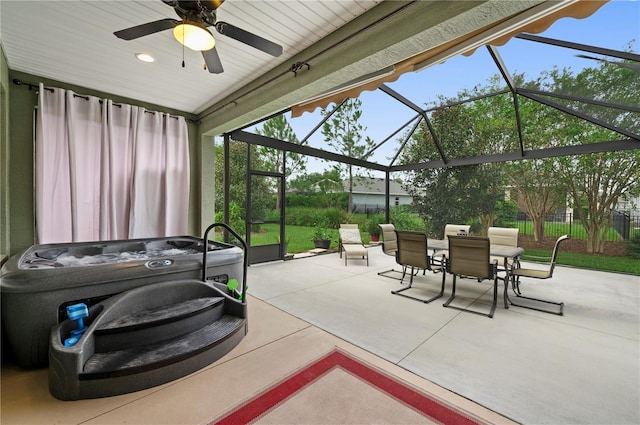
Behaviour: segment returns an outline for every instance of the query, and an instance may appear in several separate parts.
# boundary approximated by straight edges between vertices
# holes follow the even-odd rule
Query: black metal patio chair
[[[444,303],[444,307],[454,308],[459,310],[487,316],[492,319],[497,303],[498,279],[498,260],[490,261],[490,243],[488,238],[465,236],[453,236],[448,236],[449,244],[449,251],[446,263],[446,271],[453,275],[453,282],[452,293],[449,299]],[[475,278],[479,282],[486,279],[493,279],[493,299],[490,312],[486,313],[451,305],[449,304],[456,298],[456,285],[458,277],[468,277]]]
[[[402,266],[405,270],[411,267],[410,276],[410,280],[408,285],[398,290],[391,291],[392,294],[402,296],[423,302],[428,303],[443,296],[444,292],[446,274],[444,272],[442,262],[437,262],[428,254],[427,235],[421,232],[401,231],[395,231],[397,241],[396,262]],[[412,288],[414,277],[420,270],[429,270],[435,272],[442,272],[443,275],[441,288],[439,293],[432,297],[427,299],[402,293]],[[406,274],[404,273],[403,280]]]

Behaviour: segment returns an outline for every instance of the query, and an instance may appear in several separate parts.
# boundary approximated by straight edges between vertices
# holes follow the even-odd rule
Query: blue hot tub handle
[[[75,345],[80,339],[84,333],[87,329],[87,327],[84,323],[82,319],[88,317],[88,309],[86,303],[77,303],[66,307],[67,315],[69,320],[76,322],[76,329],[72,329],[70,332],[70,337],[65,339],[63,345],[66,347],[71,347]]]
[[[246,288],[247,290],[246,280],[248,264],[248,250],[247,245],[243,238],[231,228],[228,224],[220,222],[211,224],[204,232],[203,241],[204,245],[203,252],[203,258],[202,281],[206,283],[207,277],[207,254],[209,250],[208,235],[213,228],[219,227],[223,227],[227,230],[237,239],[241,242],[244,251],[243,260],[243,274],[242,297],[242,301],[246,303]]]

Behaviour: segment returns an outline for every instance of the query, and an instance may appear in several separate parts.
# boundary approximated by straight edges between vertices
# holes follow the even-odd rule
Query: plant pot
[[[379,242],[379,236],[381,235],[377,234],[370,234],[370,241],[373,242]]]
[[[329,249],[331,241],[329,240],[314,240],[314,244],[315,248]]]

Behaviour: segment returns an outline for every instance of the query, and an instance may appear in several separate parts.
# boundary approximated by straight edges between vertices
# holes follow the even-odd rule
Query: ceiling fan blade
[[[244,30],[225,22],[217,22],[215,25],[216,30],[221,34],[228,36],[239,41],[264,52],[276,57],[280,56],[282,54],[283,50],[282,46]]]
[[[126,40],[131,40],[169,29],[174,28],[180,21],[173,19],[168,18],[150,22],[136,26],[114,32],[114,35],[119,38]]]
[[[215,47],[207,51],[202,51],[203,56],[208,70],[212,73],[218,74],[224,72],[221,61]]]

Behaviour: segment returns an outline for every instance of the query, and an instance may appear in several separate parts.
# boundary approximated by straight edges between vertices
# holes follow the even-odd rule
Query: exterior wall
[[[354,177],[352,193],[352,201],[355,207],[359,210],[365,208],[369,209],[374,208],[385,208],[385,203],[386,183],[383,178],[358,176]],[[411,205],[413,201],[413,197],[402,189],[401,184],[396,181],[389,181],[389,205],[392,207],[398,205]],[[345,191],[349,191],[349,182],[345,179],[342,183]]]
[[[363,194],[353,193],[353,203],[356,204],[378,205],[385,206],[385,194]],[[412,201],[412,197],[405,195],[396,195],[390,194],[390,206],[396,206],[396,198],[398,198],[398,205],[411,205]]]
[[[0,44],[0,265],[4,262],[5,258],[9,255],[9,231],[10,227],[9,214],[9,142],[8,124],[9,116],[8,112],[9,96],[9,87],[8,68],[4,52]]]
[[[26,85],[18,86],[11,83],[9,101],[8,160],[1,156],[3,173],[2,188],[8,187],[8,215],[6,219],[6,232],[3,221],[2,236],[3,240],[6,234],[9,240],[7,250],[12,255],[34,244],[34,205],[33,198],[34,154],[33,150],[34,142],[33,119],[34,109],[37,104],[37,90],[30,90]],[[191,165],[191,182],[188,232],[193,236],[200,236],[200,190],[199,129],[197,124],[188,123]],[[8,81],[15,79],[34,84],[41,82],[48,86],[70,89],[79,93],[113,99],[114,101],[142,106],[152,110],[182,115],[187,119],[196,120],[196,116],[189,114],[93,90],[14,71],[9,71]],[[4,175],[6,169],[8,173],[8,185],[5,186]]]
[[[621,199],[620,198],[615,208],[615,210],[623,211],[628,213],[632,212],[635,214],[640,214],[640,196],[633,197],[629,197],[628,199]]]

